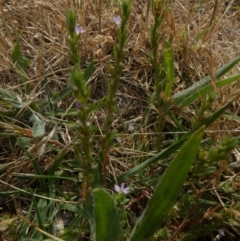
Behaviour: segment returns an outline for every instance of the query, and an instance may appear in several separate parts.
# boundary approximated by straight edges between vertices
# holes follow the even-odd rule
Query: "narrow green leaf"
[[[0,191],[0,195],[8,195],[9,197],[9,195],[22,193],[23,192],[19,190],[15,190],[13,191]]]
[[[98,188],[100,189],[96,189],[93,191],[94,199],[94,205],[95,225],[95,229],[96,241],[117,241],[119,238],[121,234],[121,228],[119,219],[116,206],[115,207],[114,201],[110,194],[108,193],[103,189]]]
[[[62,162],[63,159],[66,153],[66,150],[65,149],[61,151],[60,152],[56,158],[53,164],[49,170],[48,172],[50,175],[54,175],[55,172]]]
[[[27,78],[28,70],[29,60],[22,55],[20,47],[19,42],[18,40],[14,47],[14,49],[12,53],[12,59],[15,65],[19,72],[18,74],[20,79],[20,83],[26,83],[28,79]],[[30,85],[28,84],[26,84],[25,89],[25,93],[29,93],[30,89]]]
[[[224,116],[228,118],[237,122],[240,122],[240,117],[238,115],[228,112],[230,113],[225,113]]]
[[[74,213],[76,213],[76,216],[75,217],[68,226],[68,228],[69,230],[73,230],[75,228],[79,228],[79,224],[82,217],[84,217],[84,216],[89,210],[90,209],[91,209],[93,204],[92,203],[92,198],[89,198],[86,204],[82,210],[79,206],[77,206],[78,210]]]
[[[181,106],[186,106],[190,104],[194,101],[213,92],[214,91],[211,85],[210,86],[211,81],[208,81],[210,82],[206,85],[201,86],[203,87],[199,87],[199,88],[196,92],[191,94],[192,95],[186,95],[186,96],[182,102],[181,101]],[[233,82],[238,81],[240,80],[240,74],[236,74],[236,75],[231,76],[225,79],[217,81],[216,83],[216,87],[219,88],[229,84]]]
[[[93,212],[93,208],[92,209],[87,211],[84,215],[84,219],[88,220],[89,226],[90,236],[90,240],[93,240],[95,236],[95,220]],[[91,206],[93,207],[93,205]]]
[[[66,180],[70,180],[76,182],[78,182],[82,180],[76,177],[68,177],[64,176],[50,175],[40,175],[25,173],[15,173],[14,176],[22,178],[37,179],[46,179],[61,180],[59,179]]]
[[[165,91],[165,95],[168,99],[171,95],[171,91],[173,86],[175,75],[173,53],[172,47],[170,43],[166,41],[164,43],[164,65],[166,76]]]
[[[200,124],[193,129],[191,131],[184,135],[176,141],[170,146],[151,158],[140,164],[122,174],[117,178],[119,182],[121,182],[126,178],[128,177],[136,174],[145,168],[154,163],[172,154],[177,151],[190,136],[201,128],[205,125],[207,127],[213,123],[216,119],[222,115],[231,102],[229,102],[221,108],[215,112],[212,116],[209,117]]]
[[[28,71],[28,60],[22,55],[19,43],[19,42],[18,40],[14,47],[14,49],[12,53],[12,58],[15,65],[21,70],[25,73],[29,72]],[[26,81],[26,79],[24,78],[20,79],[24,81],[24,82],[21,83],[27,82]]]
[[[47,95],[47,99],[50,112],[50,117],[54,118],[55,116],[55,114],[53,104],[51,100],[50,91],[47,78],[46,76],[44,80],[45,86],[45,91]]]
[[[138,221],[130,237],[130,241],[141,241],[152,236],[168,213],[176,201],[178,197],[188,173],[191,167],[195,160],[196,155],[205,129],[203,126],[199,131],[193,134],[189,139],[183,146],[179,152],[172,161],[161,179],[147,207]]]
[[[39,241],[39,239],[23,239],[23,241]]]
[[[6,170],[7,168],[8,170],[8,167],[12,165],[14,162],[10,162],[8,163],[0,164],[0,173]]]
[[[67,97],[72,93],[72,89],[71,87],[67,87],[65,88],[59,92],[55,93],[52,98],[52,100],[51,100],[53,104],[58,102],[58,101],[62,100]]]
[[[46,200],[40,200],[38,204],[36,200],[36,199],[32,192],[31,193],[31,198],[32,198],[36,213],[35,216],[34,221],[38,223],[39,228],[40,228],[45,231],[46,231],[44,224],[45,219],[46,215],[47,208],[47,204]],[[42,237],[42,234],[36,231],[35,235],[33,235],[34,236],[36,235],[37,236],[41,235]],[[37,237],[33,237],[35,238]]]
[[[108,97],[109,96],[106,96],[101,99],[96,101],[92,104],[91,105],[89,108],[90,108],[90,112],[92,112],[100,109],[101,108],[105,107],[107,103]]]
[[[216,77],[218,78],[229,72],[230,70],[238,64],[240,60],[240,56],[237,57],[231,61],[219,68],[216,73]]]
[[[18,143],[19,145],[23,150],[29,158],[30,162],[31,161],[34,168],[35,173],[38,175],[42,175],[42,173],[40,169],[40,167],[38,163],[35,158],[33,158],[31,154],[27,151],[24,145],[19,138]],[[38,179],[40,185],[43,190],[45,189],[45,184],[44,180],[40,179]]]
[[[88,81],[91,76],[93,75],[94,71],[94,62],[91,62],[88,66],[84,71],[83,77],[85,81]]]
[[[21,228],[19,230],[19,234],[18,239],[21,241],[22,241],[25,236],[27,232],[28,227],[29,229],[29,224],[25,222],[22,222],[21,224]],[[27,214],[26,217],[28,219],[30,219],[32,214],[33,208],[33,201],[32,201],[28,208]]]
[[[186,106],[193,102],[194,100],[199,99],[202,95],[210,93],[212,91],[211,86],[211,81],[212,81],[210,76],[207,76],[207,77],[197,82],[190,87],[183,91],[174,95],[173,96],[173,103],[179,106]],[[237,58],[226,64],[217,70],[215,75],[216,75],[217,80],[219,78],[228,72],[240,61],[240,57],[237,57]],[[228,78],[224,80],[219,80],[215,83],[217,87],[221,87],[234,81],[239,80],[239,75],[235,75],[233,76]]]

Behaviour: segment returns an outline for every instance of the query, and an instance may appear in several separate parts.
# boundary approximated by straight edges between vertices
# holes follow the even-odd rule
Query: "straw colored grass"
[[[70,8],[76,11],[78,22],[86,31],[81,37],[81,64],[84,69],[93,59],[95,63],[95,72],[88,84],[92,87],[91,103],[93,103],[106,95],[106,82],[109,76],[108,65],[114,61],[112,50],[116,36],[116,25],[112,19],[119,11],[118,6],[111,1],[102,1],[101,24],[101,33],[99,33],[99,11],[97,1],[57,0],[6,0],[0,2],[0,88],[16,91],[21,97],[20,84],[11,57],[15,43],[19,39],[21,48],[24,54],[30,61],[28,81],[31,86],[30,100],[41,100],[44,96],[45,91],[44,78],[47,77],[51,92],[57,92],[68,86],[69,72],[71,65],[68,55],[68,38],[66,28],[66,11]],[[240,54],[240,22],[239,1],[198,1],[168,0],[168,9],[164,23],[160,30],[166,32],[165,38],[171,41],[174,51],[176,74],[175,93],[183,89],[207,75],[214,73],[216,69]],[[110,152],[111,162],[109,168],[109,177],[113,178],[141,161],[146,159],[155,154],[153,149],[155,133],[151,127],[156,120],[153,114],[150,119],[147,128],[141,126],[145,109],[148,105],[149,94],[153,92],[152,75],[152,69],[148,56],[150,50],[149,35],[149,28],[153,22],[152,13],[147,14],[147,1],[140,1],[134,0],[128,28],[129,37],[126,48],[127,54],[124,64],[124,70],[117,96],[117,103],[120,115],[116,111],[112,129],[120,133],[125,128],[125,134],[118,135],[116,139],[116,147],[112,148]],[[15,175],[15,173],[33,173],[33,169],[25,153],[16,145],[12,145],[8,138],[1,137],[0,164],[13,163],[6,173],[1,173],[0,189],[11,189],[6,183],[22,189],[32,183],[26,183]],[[208,138],[218,140],[227,133],[238,135],[238,129],[239,123],[235,120],[220,118],[211,128],[212,132],[208,132]],[[60,124],[57,128],[60,140],[56,145],[67,149],[76,138],[75,134],[68,125]],[[13,130],[7,129],[16,136],[23,136],[31,138],[32,126],[28,119],[13,119],[1,116],[2,121],[13,124],[22,128],[22,133],[17,133]],[[224,104],[231,95],[239,92],[239,83],[234,88],[230,87],[220,90],[218,101],[214,104],[216,108]],[[43,171],[48,169],[57,153],[46,148],[43,156],[38,160]],[[106,114],[104,109],[100,109],[93,114],[92,121],[99,129],[99,134],[96,138],[101,138],[101,130]],[[60,111],[65,112],[73,106],[75,98],[71,97],[64,101],[59,101],[55,107],[56,112]],[[194,115],[190,109],[186,108],[178,113],[190,122]],[[239,114],[239,104],[237,100],[233,105],[231,110],[233,114]],[[0,201],[0,206],[13,205],[9,197]],[[239,64],[228,74],[239,73],[240,69]],[[57,116],[75,124],[76,119]],[[37,145],[38,141],[33,139],[28,149]],[[97,139],[94,156],[98,156],[98,144]],[[47,123],[51,123],[48,116],[43,116]],[[69,149],[69,155],[73,155],[73,151]],[[1,111],[8,107],[0,106]],[[141,147],[141,143],[145,143],[145,147]]]

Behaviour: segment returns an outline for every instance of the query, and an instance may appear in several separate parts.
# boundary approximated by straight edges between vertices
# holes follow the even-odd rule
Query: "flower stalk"
[[[164,125],[164,117],[167,109],[166,100],[164,92],[165,85],[164,72],[163,65],[159,58],[159,48],[161,43],[164,36],[164,32],[160,33],[158,31],[163,22],[167,8],[164,0],[155,0],[152,4],[152,12],[154,19],[154,23],[152,27],[151,25],[150,32],[150,40],[151,48],[150,57],[150,61],[154,71],[154,78],[153,76],[155,87],[155,91],[152,97],[153,104],[158,113],[157,124],[156,122],[155,128],[157,132],[162,132]],[[160,151],[164,135],[158,135],[156,146]]]
[[[95,170],[97,170],[97,164],[94,159],[92,155],[93,151],[92,152],[93,146],[92,141],[93,139],[91,131],[91,125],[90,116],[91,110],[89,104],[88,104],[91,92],[91,88],[86,84],[88,80],[93,73],[94,69],[94,66],[92,62],[83,72],[80,67],[80,54],[79,43],[80,37],[85,31],[81,26],[76,25],[76,19],[75,15],[73,11],[69,10],[67,14],[67,24],[69,36],[69,54],[70,58],[74,65],[70,72],[70,83],[73,92],[76,99],[76,106],[78,110],[77,114],[78,122],[78,126],[76,131],[79,139],[80,140],[74,144],[75,151],[83,171],[82,193],[82,197],[84,201],[86,201],[92,189],[93,189],[97,182],[95,178]]]
[[[124,0],[122,4],[122,14],[120,18],[120,16],[114,17],[116,18],[118,27],[117,32],[117,42],[113,49],[115,60],[115,64],[109,68],[110,73],[111,77],[108,84],[108,91],[107,110],[107,114],[106,119],[104,124],[104,128],[105,134],[103,138],[102,155],[103,161],[102,166],[104,178],[103,182],[106,187],[107,166],[109,162],[109,155],[108,155],[112,140],[113,137],[110,128],[113,120],[113,116],[115,108],[115,96],[119,86],[120,80],[124,66],[123,62],[125,57],[125,50],[124,50],[127,40],[128,35],[127,34],[127,22],[129,18],[131,7],[131,1]]]

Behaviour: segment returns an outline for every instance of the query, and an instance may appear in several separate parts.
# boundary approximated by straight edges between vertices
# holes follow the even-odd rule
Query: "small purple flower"
[[[219,232],[219,234],[220,238],[225,236],[225,234],[224,229],[220,229]]]
[[[130,192],[130,188],[129,187],[125,187],[125,185],[123,182],[120,186],[116,184],[114,185],[114,189],[117,193],[121,193],[121,192],[125,194],[128,194]]]
[[[75,26],[75,31],[77,35],[82,34],[87,31],[82,27],[78,25]]]
[[[116,15],[118,16],[114,16],[113,19],[113,20],[116,24],[118,28],[120,28],[122,21],[121,17],[119,16],[121,15]]]
[[[78,101],[78,102],[75,103],[75,104],[77,108],[77,109],[81,109],[82,107],[82,103]]]

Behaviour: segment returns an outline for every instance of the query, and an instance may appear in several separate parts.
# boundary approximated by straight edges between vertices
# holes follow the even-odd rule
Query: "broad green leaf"
[[[133,175],[136,174],[145,168],[158,161],[172,154],[177,151],[190,136],[194,133],[200,129],[205,125],[207,127],[213,123],[216,119],[222,115],[231,102],[229,102],[221,108],[215,112],[212,116],[209,117],[189,132],[181,137],[170,146],[169,147],[164,149],[159,153],[151,158],[140,164],[122,174],[117,178],[119,182],[122,182],[125,178]]]
[[[117,241],[119,238],[121,234],[121,228],[116,206],[115,207],[114,201],[110,194],[108,193],[103,189],[98,188],[100,189],[96,189],[93,191],[94,201],[94,207],[95,225],[95,229],[96,241]]]
[[[38,137],[42,137],[45,133],[45,123],[42,118],[34,114],[33,114],[30,119],[31,122],[33,122],[33,127],[32,136],[36,138]]]
[[[35,120],[33,126],[32,136],[35,138],[38,137],[42,137],[45,133],[45,122],[41,120],[37,119],[39,120]]]
[[[23,103],[24,104],[20,96],[15,92],[11,90],[8,90],[0,88],[0,100],[1,100],[13,106],[13,107],[18,109],[23,107]],[[4,104],[0,104],[3,106],[4,106]]]
[[[11,105],[15,108],[17,109],[22,108],[24,103],[23,102],[20,96],[15,92],[11,90],[7,90],[0,88],[0,100],[2,100],[2,101],[7,103]],[[4,106],[4,104],[0,104],[3,106]]]
[[[207,77],[197,82],[190,87],[183,91],[174,95],[173,96],[173,103],[179,106],[186,106],[190,104],[195,100],[200,98],[201,96],[205,94],[205,95],[213,91],[211,87],[211,82],[212,80],[210,76],[207,76]],[[240,57],[237,57],[237,58],[226,64],[217,70],[215,75],[216,75],[217,80],[219,78],[228,72],[240,61]],[[239,75],[235,75],[223,80],[219,80],[215,83],[217,87],[221,87],[234,81],[240,80],[239,79]]]
[[[170,43],[166,41],[165,40],[164,47],[164,65],[166,76],[165,91],[165,95],[168,99],[171,95],[171,93],[174,81],[175,75],[173,53],[172,47]]]
[[[199,131],[193,134],[180,150],[179,152],[172,161],[163,175],[148,205],[142,215],[138,220],[130,237],[130,241],[141,241],[152,236],[171,209],[178,197],[188,173],[195,160],[196,155],[201,141],[204,133],[205,127],[202,127]]]

